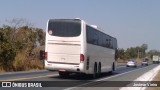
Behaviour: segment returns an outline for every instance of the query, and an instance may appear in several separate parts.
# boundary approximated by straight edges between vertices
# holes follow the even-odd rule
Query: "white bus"
[[[46,35],[45,50],[45,69],[58,71],[60,76],[64,77],[68,75],[72,72],[79,73],[90,74],[94,77],[99,76],[102,72],[106,72],[115,70],[116,51],[117,49],[117,42],[116,38],[112,37],[111,36],[106,34],[96,27],[93,26],[88,24],[84,21],[80,19],[49,19],[47,23]]]

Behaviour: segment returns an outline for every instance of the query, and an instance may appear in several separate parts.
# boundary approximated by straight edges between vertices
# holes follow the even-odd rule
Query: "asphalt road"
[[[60,78],[58,74],[58,72],[54,71],[41,70],[39,71],[21,72],[16,72],[6,73],[0,74],[0,80],[1,82],[13,81],[13,82],[16,81],[30,82],[34,81],[38,82],[42,82],[42,86],[47,85],[51,87],[33,88],[12,88],[0,88],[0,90],[29,90],[65,90],[99,90],[118,90],[119,88],[119,86],[117,85],[125,84],[125,81],[132,81],[134,80],[146,72],[152,69],[158,65],[154,64],[151,64],[148,66],[140,66],[140,64],[137,68],[129,67],[122,66],[116,69],[117,70],[112,73],[114,74],[107,73],[103,73],[99,78],[95,79],[93,79],[89,76],[84,75],[80,74],[73,74],[66,78]],[[107,81],[111,81],[112,82],[109,82]],[[121,82],[118,82],[119,81]]]

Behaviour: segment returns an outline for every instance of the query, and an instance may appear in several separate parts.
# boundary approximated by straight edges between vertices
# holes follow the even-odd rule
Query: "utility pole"
[[[139,48],[138,50],[138,59],[139,57]]]

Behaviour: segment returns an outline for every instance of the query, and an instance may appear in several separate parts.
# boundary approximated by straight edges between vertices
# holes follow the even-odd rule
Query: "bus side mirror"
[[[40,54],[39,52],[40,56],[39,59],[42,60],[46,59],[45,58],[45,51],[44,50],[40,50]]]

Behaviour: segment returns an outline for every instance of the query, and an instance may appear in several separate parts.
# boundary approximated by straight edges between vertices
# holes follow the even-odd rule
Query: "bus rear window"
[[[81,31],[81,24],[80,20],[65,20],[61,19],[63,20],[50,20],[48,26],[48,32],[50,35],[62,37],[75,37],[80,35]]]

